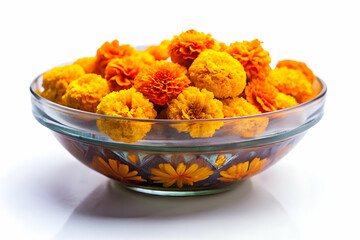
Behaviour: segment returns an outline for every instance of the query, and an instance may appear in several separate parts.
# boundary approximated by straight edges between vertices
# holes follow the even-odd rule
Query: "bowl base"
[[[239,182],[240,183],[235,183],[225,187],[219,188],[207,188],[194,190],[186,189],[177,190],[167,189],[152,187],[136,186],[127,184],[113,180],[111,180],[110,184],[114,187],[123,187],[132,191],[143,193],[151,195],[163,196],[176,197],[197,196],[208,195],[215,194],[223,192],[228,191],[235,188],[240,185],[243,181]]]

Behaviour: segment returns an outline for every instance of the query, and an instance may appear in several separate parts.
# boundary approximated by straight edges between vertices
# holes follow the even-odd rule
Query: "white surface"
[[[356,1],[302,1],[293,5],[286,1],[249,1],[245,4],[237,1],[130,1],[121,3],[117,1],[60,1],[56,3],[48,1],[1,1],[0,6],[1,36],[0,40],[1,92],[1,131],[2,135],[0,178],[0,239],[354,239],[360,239],[358,228],[360,209],[359,185],[360,181],[359,140],[358,108],[360,83],[359,72],[359,16]],[[152,44],[191,28],[208,33],[227,43],[258,38],[264,42],[263,46],[270,52],[273,64],[282,59],[289,58],[306,62],[320,78],[326,81],[329,89],[324,118],[319,124],[312,128],[293,151],[273,167],[234,190],[220,195],[189,198],[166,198],[146,196],[122,190],[113,189],[105,178],[80,164],[58,144],[49,131],[35,121],[31,113],[29,85],[34,77],[56,65],[86,56],[92,56],[103,42],[115,39],[134,45]]]

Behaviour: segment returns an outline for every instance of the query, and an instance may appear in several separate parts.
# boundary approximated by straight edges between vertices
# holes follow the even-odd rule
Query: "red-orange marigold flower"
[[[294,106],[298,104],[293,97],[279,92],[276,87],[265,81],[252,81],[245,87],[245,92],[246,100],[250,103],[254,105],[262,112],[268,112],[290,107]]]
[[[110,43],[109,42],[105,42],[97,51],[95,63],[95,73],[99,74],[103,76],[104,76],[105,72],[105,69],[110,60],[116,58],[121,58],[125,56],[129,56],[133,54],[136,50],[132,47],[129,45],[119,45],[119,40],[115,40]]]
[[[309,81],[309,82],[313,83],[316,79],[316,77],[310,68],[309,69],[305,63],[292,60],[282,60],[277,63],[276,68],[286,67],[291,69],[298,70],[299,70],[306,76]]]
[[[271,61],[271,59],[268,52],[263,49],[261,45],[262,42],[257,39],[250,42],[249,41],[237,42],[230,44],[226,51],[241,63],[246,71],[248,80],[257,79],[261,80],[265,80],[271,69],[269,65]]]
[[[128,56],[123,58],[115,59],[111,60],[108,64],[105,71],[105,78],[108,82],[110,90],[113,91],[118,91],[131,88],[134,80],[140,70],[144,65],[139,56]]]
[[[210,34],[206,34],[202,32],[198,32],[192,29],[182,33],[178,36],[174,36],[169,45],[169,54],[173,62],[178,63],[188,68],[196,57],[203,51],[207,49],[211,49],[218,50],[220,48],[218,44],[215,40]]]
[[[186,68],[174,63],[163,61],[156,61],[155,63],[149,66],[143,68],[139,73],[134,80],[134,87],[151,101],[159,105],[164,105],[171,100],[177,97],[177,95],[181,93],[183,89],[187,88],[191,82],[186,75],[187,71]]]

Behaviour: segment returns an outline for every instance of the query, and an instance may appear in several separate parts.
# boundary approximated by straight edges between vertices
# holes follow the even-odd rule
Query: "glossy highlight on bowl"
[[[240,182],[253,176],[267,169],[288,153],[301,139],[309,128],[315,125],[322,118],[327,87],[325,83],[319,79],[313,85],[314,91],[318,94],[313,99],[293,107],[277,111],[250,116],[218,119],[190,120],[146,119],[134,119],[108,116],[83,111],[66,107],[47,100],[38,94],[42,89],[42,74],[32,82],[30,87],[33,115],[40,123],[51,130],[62,145],[77,159],[90,168],[110,178],[127,188],[137,191],[151,194],[171,196],[186,196],[212,194],[228,190],[236,186]],[[116,137],[125,133],[138,137],[130,141]],[[211,131],[210,136],[206,135],[207,131]],[[107,129],[108,124],[113,127]]]

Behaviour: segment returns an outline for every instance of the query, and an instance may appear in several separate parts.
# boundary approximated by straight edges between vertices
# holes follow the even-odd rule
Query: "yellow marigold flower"
[[[222,98],[235,97],[241,94],[245,88],[246,82],[246,74],[242,65],[236,60],[227,53],[225,52],[217,52],[213,50],[206,50],[201,53],[193,62],[189,69],[189,74],[191,82],[197,87],[201,89],[204,88],[212,92],[216,98]]]
[[[154,55],[155,60],[166,60],[169,58],[169,54],[168,47],[170,43],[170,40],[163,40],[159,45],[151,46],[149,46],[146,50],[146,52],[150,53],[153,57]]]
[[[252,115],[261,114],[261,113],[255,106],[251,104],[243,98],[241,97],[234,97],[236,98],[231,98],[220,100],[223,104],[223,110],[224,116],[225,118],[234,117],[238,117]]]
[[[80,58],[73,63],[73,64],[77,64],[81,66],[84,69],[85,73],[94,73],[95,71],[95,62],[96,58],[94,57],[82,57],[84,58]]]
[[[187,71],[184,67],[174,63],[163,61],[156,61],[155,63],[149,66],[143,68],[138,74],[134,80],[134,88],[138,91],[142,93],[149,99],[156,104],[160,105],[164,105],[170,101],[178,96],[190,83],[190,81],[186,75]]]
[[[110,60],[116,58],[121,58],[125,56],[129,56],[135,53],[136,51],[134,48],[129,45],[119,45],[119,40],[115,40],[110,43],[109,42],[105,42],[97,51],[95,63],[95,73],[100,74],[98,75],[104,76],[105,74],[105,69]]]
[[[62,104],[62,98],[65,93],[68,86],[70,82],[80,77],[85,74],[83,68],[79,65],[67,65],[60,67],[56,67],[47,72],[43,73],[43,81],[42,86],[45,90],[40,94],[45,98],[58,104]]]
[[[298,105],[298,103],[295,98],[289,95],[287,95],[281,92],[280,91],[276,97],[275,101],[276,103],[277,109],[283,109],[292,107]]]
[[[256,81],[252,81],[246,86],[245,91],[246,100],[250,103],[258,108],[262,112],[269,112],[279,110],[285,108],[294,106],[298,104],[295,99],[291,96],[284,96],[284,94],[280,94],[276,87],[266,81],[258,81],[254,80]]]
[[[256,117],[254,118],[244,119],[240,120],[236,120],[236,122],[230,122],[229,125],[232,128],[228,131],[231,131],[244,137],[252,137],[257,134],[259,134],[265,131],[267,127],[268,123],[268,118],[264,117]],[[253,105],[248,102],[243,98],[236,97],[238,98],[234,98],[226,99],[222,100],[223,106],[224,117],[237,117],[261,114],[261,112]]]
[[[185,165],[183,162],[177,165],[176,170],[172,165],[168,163],[158,165],[158,168],[151,168],[150,170],[153,176],[150,176],[150,179],[154,181],[154,183],[159,183],[163,184],[163,187],[170,187],[176,183],[178,188],[182,188],[184,184],[185,185],[193,186],[194,183],[200,181],[207,179],[214,172],[210,170],[210,167],[203,167],[199,168],[198,164],[193,164],[189,166]]]
[[[242,179],[246,179],[261,171],[263,167],[264,167],[268,164],[268,160],[267,158],[260,160],[260,158],[256,158],[251,161],[250,165],[249,166],[249,161],[232,166],[228,169],[225,171],[221,171],[219,175],[223,176],[217,179],[224,182],[227,182],[238,181]]]
[[[102,98],[110,92],[108,86],[107,81],[100,76],[96,74],[86,74],[71,82],[68,87],[63,97],[63,104],[66,106],[77,109],[92,112],[96,112],[97,106],[100,102]]]
[[[120,162],[113,159],[108,159],[108,163],[103,159],[100,157],[95,157],[92,162],[92,167],[96,170],[105,175],[111,178],[119,180],[123,182],[128,183],[134,181],[141,182],[145,182],[147,181],[140,176],[138,176],[138,171],[129,171],[129,166],[124,164],[118,163]]]
[[[222,104],[219,100],[215,99],[213,93],[208,91],[205,89],[200,90],[195,87],[190,87],[186,89],[168,104],[167,115],[169,119],[182,120],[210,119],[223,118]],[[172,125],[180,132],[189,132],[192,137],[211,137],[215,132],[215,130],[220,128],[224,122],[214,121],[212,122],[189,122],[179,123]]]
[[[300,70],[307,78],[310,83],[313,83],[316,79],[316,77],[312,71],[305,63],[292,60],[282,60],[277,63],[276,68],[286,67],[292,69],[296,70]]]
[[[154,109],[153,104],[140,93],[133,88],[116,92],[112,92],[105,96],[99,104],[97,108],[97,113],[112,116],[131,118],[148,119],[154,119],[157,113]],[[120,141],[128,143],[135,142],[143,138],[151,129],[151,123],[124,119],[101,118],[97,121],[97,125],[100,131],[106,134],[115,141]]]
[[[271,61],[271,59],[268,52],[263,49],[261,45],[262,42],[257,39],[250,42],[249,41],[237,42],[230,44],[226,51],[232,56],[240,62],[243,66],[246,72],[248,80],[256,79],[261,80],[265,80],[271,69],[269,65]]]
[[[312,95],[312,87],[311,83],[307,80],[306,76],[299,70],[290,69],[286,67],[282,67],[280,68],[276,68],[270,72],[267,81],[274,86],[281,92],[285,94],[290,95],[294,97],[298,103],[301,103],[308,100]]]
[[[182,33],[178,36],[174,36],[169,45],[169,54],[173,62],[178,63],[188,68],[192,63],[194,59],[196,59],[201,52],[207,49],[219,50],[219,45],[215,41],[210,34],[206,34],[202,32],[198,32],[192,29]]]

